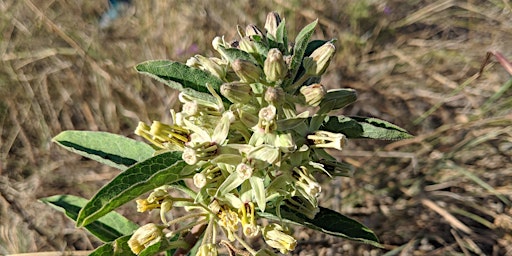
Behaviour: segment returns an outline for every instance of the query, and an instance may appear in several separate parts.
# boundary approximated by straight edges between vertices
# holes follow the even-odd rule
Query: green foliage
[[[388,122],[376,118],[360,117],[330,116],[325,118],[324,122],[321,128],[328,131],[345,134],[349,138],[366,138],[370,139],[393,140],[407,139],[413,137],[408,132],[401,128]]]
[[[102,241],[107,242],[113,241],[124,235],[129,235],[138,228],[138,225],[132,222],[116,212],[109,212],[109,213],[83,227],[85,228]],[[80,210],[85,206],[88,200],[87,199],[70,195],[57,195],[49,197],[43,198],[39,200],[52,206],[58,210],[63,212],[72,220],[76,221]]]
[[[310,219],[299,212],[294,211],[284,205],[279,211],[280,217],[274,212],[271,210],[263,214],[267,219],[283,220],[292,224],[299,225],[323,232],[327,234],[365,243],[370,244],[377,247],[381,247],[379,241],[374,232],[362,224],[352,219],[332,210],[326,208],[320,207],[320,210],[313,219]]]
[[[122,136],[105,132],[83,131],[73,131],[63,131],[52,139],[59,145],[70,151],[107,165],[123,170],[140,161],[150,158],[154,154],[154,149],[147,144]]]
[[[134,165],[121,173],[97,192],[93,198],[86,204],[80,212],[76,221],[78,226],[85,226],[127,202],[131,201],[142,194],[160,186],[173,183],[182,179],[185,176],[190,174],[186,172],[186,165],[181,159],[181,152],[166,152]]]

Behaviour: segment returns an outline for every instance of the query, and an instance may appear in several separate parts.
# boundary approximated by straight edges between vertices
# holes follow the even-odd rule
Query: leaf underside
[[[106,132],[88,131],[80,131],[70,130],[62,132],[53,138],[54,142],[68,150],[91,159],[118,169],[123,170],[136,163],[142,161],[151,157],[155,151],[152,147],[144,143],[119,135]]]

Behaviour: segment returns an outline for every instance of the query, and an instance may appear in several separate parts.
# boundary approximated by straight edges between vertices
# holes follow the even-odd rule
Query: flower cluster
[[[297,243],[284,223],[267,224],[259,220],[259,214],[271,210],[279,214],[280,207],[286,207],[313,219],[319,210],[318,203],[321,187],[315,178],[315,173],[328,173],[339,167],[331,156],[326,153],[325,148],[342,150],[346,141],[345,135],[321,130],[319,124],[329,111],[337,107],[332,99],[336,97],[337,90],[326,91],[318,79],[326,70],[335,52],[335,47],[331,41],[325,41],[302,59],[300,76],[291,72],[293,61],[293,48],[277,39],[282,38],[284,22],[277,13],[273,12],[268,15],[263,31],[253,24],[239,30],[240,40],[228,43],[223,37],[216,37],[212,43],[220,57],[195,56],[186,61],[187,66],[205,71],[224,82],[217,91],[206,84],[214,102],[183,91],[179,96],[182,107],[180,112],[171,111],[174,124],[170,125],[155,121],[151,126],[141,122],[135,133],[145,138],[161,151],[182,151],[182,159],[196,171],[190,176],[194,187],[190,193],[194,198],[174,198],[168,192],[168,187],[157,188],[147,199],[137,199],[138,208],[141,212],[160,209],[163,224],[173,235],[201,223],[207,225],[203,239],[197,255],[217,255],[216,234],[219,229],[223,231],[230,242],[238,241],[252,255],[258,254],[243,239],[262,235],[267,245],[284,253],[294,250]],[[151,225],[142,227],[149,234],[133,236],[130,243],[132,251],[136,254],[165,235],[160,226]],[[174,207],[184,207],[191,214],[174,220],[167,220],[166,213]],[[297,110],[298,105],[320,108],[315,116]],[[240,50],[240,58],[233,58],[232,49]],[[272,250],[264,249],[259,254],[272,254]],[[172,228],[179,224],[179,228]]]

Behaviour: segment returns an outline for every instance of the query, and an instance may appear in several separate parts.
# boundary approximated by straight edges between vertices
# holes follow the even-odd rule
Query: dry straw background
[[[106,131],[134,137],[133,131],[138,121],[170,120],[169,109],[175,107],[176,92],[135,72],[133,65],[149,59],[169,59],[184,61],[194,54],[212,55],[211,38],[222,34],[228,39],[236,39],[235,25],[257,24],[262,27],[267,11],[277,10],[286,19],[293,37],[301,27],[319,17],[320,24],[314,35],[315,39],[337,38],[337,54],[322,83],[332,88],[349,87],[358,90],[359,100],[341,113],[348,115],[376,116],[404,127],[417,137],[403,141],[354,141],[337,157],[356,166],[354,177],[331,180],[324,179],[324,192],[321,205],[335,209],[364,223],[376,232],[386,249],[379,249],[297,228],[296,234],[300,239],[295,255],[512,255],[512,105],[511,76],[492,54],[482,70],[488,50],[498,52],[512,61],[512,8],[509,0],[445,0],[435,1],[413,0],[252,1],[246,0],[231,2],[216,0],[135,1],[125,15],[103,30],[99,29],[98,19],[107,8],[107,1],[23,0],[0,0],[0,254],[56,252],[48,255],[75,254],[94,248],[100,244],[83,230],[75,229],[73,223],[59,213],[37,201],[41,197],[65,193],[89,197],[103,184],[116,175],[117,171],[64,151],[51,143],[51,138],[61,131],[72,129]],[[128,205],[120,210],[142,224],[149,216],[133,213],[134,205]]]

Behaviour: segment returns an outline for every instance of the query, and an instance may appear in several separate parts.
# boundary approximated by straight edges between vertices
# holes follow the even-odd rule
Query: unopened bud
[[[264,98],[267,102],[271,103],[275,103],[281,101],[284,97],[285,94],[284,93],[283,89],[280,87],[268,87],[266,91],[265,92]]]
[[[297,244],[296,239],[286,233],[288,232],[283,227],[277,224],[271,224],[264,227],[262,232],[266,243],[273,248],[278,249],[281,253],[286,254],[290,251],[294,250]]]
[[[245,32],[247,37],[258,36],[263,38],[264,37],[263,33],[256,25],[252,24],[251,24],[246,27],[246,31]]]
[[[309,57],[305,57],[303,61],[303,65],[306,71],[306,74],[314,76],[321,76],[325,71],[329,65],[332,58],[335,52],[335,47],[332,43],[328,42],[323,45],[315,50],[313,52]]]
[[[248,37],[243,37],[239,42],[239,46],[238,44],[239,49],[240,49],[248,53],[254,54],[252,53],[257,53],[257,49],[252,40]]]
[[[300,88],[300,93],[305,97],[305,101],[307,105],[312,106],[318,106],[326,93],[326,91],[322,85],[317,83],[308,86],[304,86]]]
[[[276,48],[269,49],[269,51],[266,59],[264,63],[264,72],[268,82],[276,82],[285,78],[287,74],[288,69],[286,64],[283,58],[283,56],[280,50]]]
[[[241,80],[243,82],[249,82],[247,83],[255,82],[259,81],[261,76],[262,72],[261,68],[257,66],[257,65],[250,61],[239,59],[237,59],[231,63],[232,67],[232,68],[237,75]]]
[[[234,82],[230,83],[226,83],[220,86],[220,93],[233,103],[245,103],[249,102],[252,98],[253,97],[252,92],[250,85],[243,83],[237,82]]]
[[[200,69],[201,69],[208,72],[221,79],[225,77],[226,73],[225,69],[221,64],[220,66],[221,61],[219,59],[213,58],[208,58],[200,55],[196,55],[196,59],[199,61],[200,65]]]
[[[155,224],[151,223],[143,226],[136,230],[129,240],[128,239],[128,244],[131,250],[135,254],[139,254],[143,250],[148,247],[160,241],[164,235],[161,228]]]
[[[276,38],[276,34],[277,30],[278,27],[281,22],[281,19],[278,13],[276,12],[271,12],[267,15],[266,22],[264,27],[266,30],[268,35],[270,34],[274,39]]]

